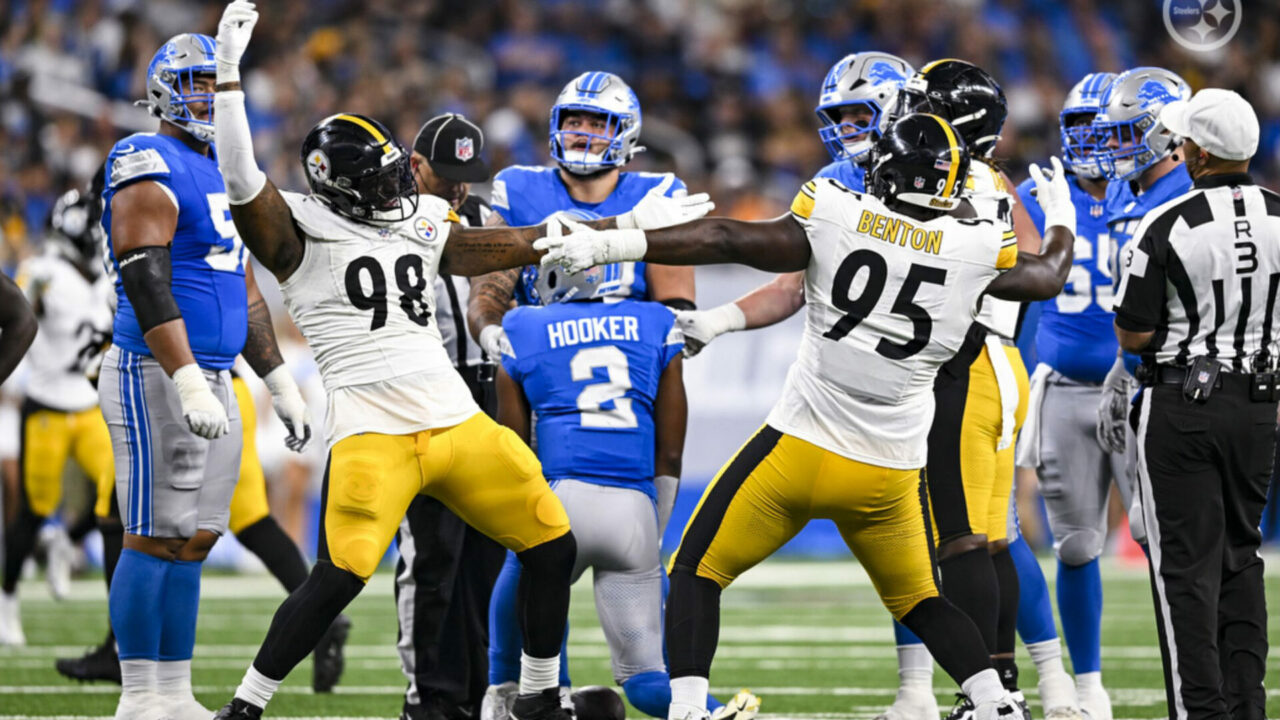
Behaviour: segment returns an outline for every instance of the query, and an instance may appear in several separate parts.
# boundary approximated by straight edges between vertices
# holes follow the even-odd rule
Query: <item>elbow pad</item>
[[[144,334],[159,325],[182,316],[171,291],[171,264],[169,247],[146,246],[128,251],[118,258],[119,273],[127,297]]]
[[[232,205],[246,204],[254,199],[265,185],[267,178],[257,165],[254,156],[251,136],[244,103],[244,93],[240,91],[221,91],[216,93],[214,101],[214,120],[217,143],[218,165],[224,179],[228,201]]]

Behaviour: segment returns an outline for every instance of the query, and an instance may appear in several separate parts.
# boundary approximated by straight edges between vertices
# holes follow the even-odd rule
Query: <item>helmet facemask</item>
[[[175,37],[158,50],[148,67],[147,84],[147,98],[137,104],[145,105],[153,115],[185,131],[203,143],[212,143],[215,137],[213,119],[214,92],[197,91],[197,79],[203,77],[210,78],[216,75],[216,65],[213,58],[215,41],[206,35],[184,34]],[[192,106],[204,104],[204,119],[198,117]]]
[[[1064,163],[1078,176],[1090,179],[1098,179],[1104,175],[1095,158],[1100,152],[1105,152],[1105,143],[1094,122],[1098,110],[1072,108],[1061,113],[1060,118],[1061,145]]]
[[[819,129],[819,136],[833,158],[837,160],[848,160],[858,163],[870,161],[870,152],[879,136],[879,127],[884,114],[880,106],[872,101],[860,101],[843,105],[819,109],[817,113],[825,124]],[[850,122],[842,120],[843,111],[849,108],[857,108],[862,110],[863,115],[870,115],[865,121]]]
[[[626,155],[624,137],[635,122],[631,115],[602,111],[598,108],[583,106],[557,106],[552,109],[551,124],[554,129],[551,133],[550,150],[552,157],[563,167],[571,173],[585,175],[622,166],[631,158]],[[605,127],[602,132],[594,132],[584,129],[563,130],[563,125],[566,120],[577,115],[584,115],[605,118]],[[574,149],[570,147],[582,142],[583,137],[587,143],[583,149]],[[592,152],[593,148],[602,142],[606,145],[601,152]]]

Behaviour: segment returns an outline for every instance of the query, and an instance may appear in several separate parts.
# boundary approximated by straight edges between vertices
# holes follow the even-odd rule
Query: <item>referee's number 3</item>
[[[1257,255],[1257,246],[1251,241],[1236,242],[1234,246],[1238,253],[1236,258],[1237,262],[1236,271],[1237,275],[1251,274],[1257,270],[1259,266]]]

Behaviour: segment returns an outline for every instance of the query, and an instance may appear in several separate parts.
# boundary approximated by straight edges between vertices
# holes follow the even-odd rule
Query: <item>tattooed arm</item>
[[[248,329],[245,344],[241,354],[259,377],[265,377],[272,371],[284,363],[274,332],[271,315],[266,302],[256,282],[251,264],[246,264],[245,273],[248,308]]]

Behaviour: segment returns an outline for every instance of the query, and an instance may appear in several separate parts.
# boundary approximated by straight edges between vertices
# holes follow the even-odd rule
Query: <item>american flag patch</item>
[[[937,159],[934,164],[934,168],[938,170],[946,171],[950,171],[952,165],[950,161],[942,159]]]

